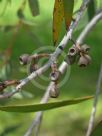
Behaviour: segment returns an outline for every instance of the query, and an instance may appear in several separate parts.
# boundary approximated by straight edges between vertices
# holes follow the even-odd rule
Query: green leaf
[[[64,15],[66,27],[67,30],[71,22],[73,13],[74,5],[74,0],[63,0],[64,11]]]
[[[93,18],[96,12],[95,5],[95,1],[93,0],[91,0],[88,5],[88,13],[89,21]]]
[[[82,102],[93,98],[92,96],[88,96],[88,97],[79,98],[71,100],[66,100],[54,102],[47,103],[45,104],[41,104],[27,105],[16,105],[12,106],[14,105],[4,106],[0,106],[0,110],[2,111],[13,112],[19,112],[23,113],[28,112],[34,112],[48,110],[61,107],[71,105],[77,104]]]
[[[17,15],[19,18],[21,20],[25,18],[24,13],[23,14],[26,4],[26,0],[23,0],[23,1],[17,12]]]
[[[21,7],[19,10],[18,8],[17,15],[20,19],[24,19],[23,9],[22,11]]]
[[[64,15],[63,6],[62,0],[55,0],[54,8],[53,13],[53,41],[55,46],[56,44],[56,43],[58,39],[61,28]]]
[[[30,9],[32,14],[32,16],[37,16],[39,13],[39,7],[38,0],[28,0]]]
[[[95,127],[90,136],[102,136],[102,121],[100,121],[96,127]]]
[[[10,135],[8,134],[13,133],[13,131],[15,131],[22,126],[20,125],[22,124],[18,124],[18,125],[9,126],[3,130],[3,131],[0,135],[1,136]]]
[[[67,30],[71,22],[72,18],[73,11],[74,5],[74,0],[55,0],[54,8],[53,13],[53,41],[55,46],[58,39],[60,32],[62,24],[63,18],[65,21],[66,28]]]

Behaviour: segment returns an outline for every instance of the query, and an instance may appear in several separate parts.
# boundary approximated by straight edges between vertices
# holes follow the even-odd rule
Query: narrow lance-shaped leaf
[[[46,103],[47,104],[42,104],[28,105],[17,105],[11,106],[13,105],[9,106],[0,106],[0,110],[2,111],[13,112],[22,112],[20,113],[24,112],[22,113],[29,112],[34,112],[48,110],[61,107],[71,105],[77,104],[90,99],[94,97],[90,96],[89,97],[77,98],[78,99],[68,100],[61,101]]]
[[[26,4],[26,0],[24,0],[17,12],[17,15],[20,20],[20,22],[22,22],[24,24],[32,26],[34,25],[34,23],[26,19],[24,13],[23,14]]]
[[[95,1],[93,0],[91,0],[88,5],[88,15],[89,21],[92,19],[95,14],[96,11],[95,6]]]
[[[54,45],[55,45],[58,39],[60,32],[63,19],[65,19],[65,23],[66,27],[67,30],[71,22],[72,18],[73,11],[74,5],[74,0],[55,0],[55,2],[53,14],[53,39]]]
[[[32,14],[33,16],[37,16],[39,13],[39,7],[38,0],[29,0],[28,3],[29,1],[29,6]]]
[[[53,13],[53,41],[55,46],[58,39],[59,34],[60,32],[63,19],[64,15],[63,7],[63,3],[62,0],[55,0],[54,8]]]
[[[67,30],[70,25],[72,18],[74,6],[74,0],[63,0],[64,11],[64,15],[66,27]]]
[[[26,0],[23,0],[23,1],[20,7],[17,12],[17,16],[18,16],[20,20],[21,18],[21,20],[25,18],[23,12],[25,8],[26,2]]]
[[[20,19],[24,19],[23,9],[22,11],[21,7],[19,10],[18,8],[17,15],[19,18]]]

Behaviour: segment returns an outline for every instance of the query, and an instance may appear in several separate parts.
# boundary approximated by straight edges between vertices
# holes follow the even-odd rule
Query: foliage
[[[102,134],[102,121],[100,121],[97,125],[92,132],[90,136],[101,136]]]
[[[62,0],[58,1],[60,0],[55,0],[54,8],[53,15],[53,39],[54,45],[55,45],[58,39],[62,24],[63,19],[64,19],[66,27],[66,30],[68,30],[68,28],[71,22],[72,18],[73,11],[74,5],[74,0],[70,1],[71,0]],[[70,6],[67,6],[68,5]]]
[[[39,111],[48,110],[60,107],[63,107],[64,106],[77,104],[90,99],[94,97],[84,97],[86,98],[81,98],[77,99],[79,98],[72,100],[67,100],[54,102],[50,103],[43,104],[39,104],[31,105],[33,104],[29,105],[13,105],[9,106],[11,105],[7,106],[0,106],[0,110],[10,112],[25,112],[23,113],[28,112],[35,112]]]
[[[46,34],[43,33],[43,24],[41,27],[40,26],[41,30],[35,30],[40,28],[38,27],[35,27],[36,22],[36,18],[38,15],[38,17],[40,16],[39,11],[39,6],[41,1],[40,0],[38,5],[38,1],[29,0],[26,4],[20,2],[19,7],[17,10],[16,15],[18,16],[18,20],[12,25],[14,26],[9,26],[9,22],[6,21],[6,27],[3,23],[1,27],[5,29],[2,30],[8,30],[4,28],[9,28],[9,30],[13,30],[12,33],[14,30],[14,29],[18,27],[18,23],[20,27],[21,26],[25,27],[25,29],[28,29],[28,27],[32,29],[33,27],[31,26],[34,26],[35,29],[32,30],[36,33],[37,31],[38,33],[38,37],[40,33],[42,35],[41,39],[44,39],[45,41],[44,41],[46,44],[46,39],[47,40],[51,38],[51,32],[49,38],[48,37],[48,33]],[[58,13],[54,13],[53,18],[54,16],[55,20],[53,23],[55,25],[51,28],[50,26],[50,29],[54,30],[53,29],[54,26],[56,30],[56,32],[55,34],[53,33],[54,44],[58,42],[58,40],[60,37],[60,33],[63,33],[63,29],[61,32],[61,26],[63,26],[62,22],[63,20],[64,19],[66,23],[64,25],[66,24],[67,28],[67,30],[69,26],[73,17],[77,16],[76,15],[74,12],[72,15],[73,9],[75,13],[76,12],[80,3],[78,0],[72,1],[68,0],[70,1],[63,0],[63,2],[69,2],[68,6],[69,5],[71,5],[67,8],[66,9],[66,4],[61,3],[61,6],[55,4],[55,7],[61,7],[57,9],[58,11]],[[90,93],[88,91],[93,90],[93,86],[92,88],[89,84],[87,87],[84,87],[85,92],[84,90],[83,94],[81,94],[82,89],[83,85],[85,85],[86,81],[88,83],[85,79],[85,84],[84,81],[81,80],[81,78],[79,78],[79,74],[75,74],[74,77],[75,85],[73,86],[72,84],[69,88],[69,94],[68,94],[66,85],[63,88],[64,92],[61,93],[65,95],[64,97],[66,97],[66,93],[69,98],[71,94],[73,97],[74,95],[76,96],[78,95],[77,91],[73,92],[73,95],[71,91],[76,90],[75,86],[80,86],[80,92],[79,96],[82,95],[90,95]],[[21,48],[22,48],[21,51],[17,51],[19,41],[21,42],[20,36],[25,35],[25,33],[23,29],[20,33],[20,35],[16,44],[18,45],[14,49],[16,53],[17,54],[13,56],[17,56],[22,52],[31,52],[33,48],[37,48],[35,47],[34,47],[33,43],[31,43],[31,47],[25,47],[25,49],[23,45]],[[88,21],[93,17],[96,12],[96,5],[98,10],[99,3],[98,6],[93,3],[94,4],[90,4],[88,10],[88,14],[85,14],[85,17],[89,17],[89,20],[86,21],[88,24]],[[41,107],[37,110],[36,109],[35,106],[37,105],[34,105],[33,109],[31,106],[30,110],[31,109],[34,111],[43,110],[45,109],[54,108],[54,105],[50,106],[52,107],[48,106],[55,103],[53,102],[46,104],[43,105],[42,109],[41,108]],[[8,76],[8,72],[9,73],[11,74],[9,71],[10,68],[11,70],[11,65],[8,64],[10,63],[6,63],[6,64],[3,66],[8,68],[7,69],[3,68],[5,74],[2,76],[1,74],[1,78],[3,79],[4,75],[7,75],[5,78],[5,80]],[[25,7],[28,5],[32,16],[34,16],[33,19],[30,15],[29,20],[26,15],[26,14],[28,11],[29,10]],[[90,44],[94,44],[94,40],[93,40],[96,36],[91,35],[91,38],[89,39],[88,39]],[[3,10],[1,18],[3,19],[6,14],[7,7]],[[13,1],[9,0],[11,1],[8,1],[9,5],[5,2],[7,5],[8,6],[12,5]],[[29,43],[27,40],[28,37],[26,36],[23,41],[25,40],[24,44],[25,43],[26,45],[26,40],[28,45]],[[97,69],[95,66],[95,68],[89,67],[89,71],[93,70],[93,71]],[[34,91],[36,95],[37,91],[39,96],[39,92],[41,97],[42,92],[39,91],[39,90],[35,91]],[[87,79],[92,80],[93,77],[94,79],[96,78],[92,75],[90,76],[93,76]],[[87,72],[82,72],[79,73],[82,74],[84,73],[86,75]],[[23,107],[27,110],[25,111],[29,110],[28,107]],[[31,91],[31,95],[33,96],[35,94]],[[16,60],[17,58],[15,57],[13,58],[10,59]],[[31,90],[33,89],[29,87],[28,86],[28,90]],[[0,108],[6,107],[7,103],[2,107]],[[83,25],[84,20],[82,20],[81,24]],[[77,80],[76,82],[77,76],[79,81],[79,83]],[[91,5],[92,10],[89,10],[90,8]],[[54,104],[59,103],[59,101],[58,101]],[[39,24],[43,23],[39,21]],[[40,103],[39,105],[40,107],[42,105]],[[61,12],[63,14],[58,14]],[[65,14],[68,12],[70,14]],[[46,4],[43,6],[46,7]],[[99,38],[100,41],[100,35],[98,38]],[[19,96],[15,97],[18,98],[19,98]],[[3,2],[3,0],[0,1],[1,2]],[[92,42],[90,39],[92,38]],[[21,96],[23,97],[22,93]],[[98,0],[97,4],[99,2]],[[98,30],[97,34],[99,32]],[[95,48],[95,47],[96,46],[92,47]],[[95,51],[94,55],[96,53]],[[73,6],[74,3],[74,8]],[[63,8],[63,11],[60,10],[62,10]],[[60,17],[55,17],[58,16]],[[95,59],[98,57],[94,58]],[[13,77],[15,76],[14,74]],[[89,76],[85,77],[86,78]],[[82,86],[81,85],[81,84],[82,82]],[[63,100],[62,103],[64,102]],[[12,107],[13,103],[11,106]],[[46,19],[45,17],[44,19]],[[42,36],[44,35],[44,37]],[[49,41],[48,43],[50,43]],[[101,48],[100,46],[99,48]],[[98,50],[97,48],[96,50]],[[87,71],[86,69],[85,71]],[[89,73],[91,73],[90,71]],[[88,86],[88,90],[87,88]],[[34,89],[36,90],[36,88]],[[18,108],[17,110],[19,110]],[[57,1],[58,2],[57,0],[55,2]],[[63,7],[64,5],[64,8]],[[59,23],[56,23],[57,22]],[[85,24],[84,25],[85,27]],[[18,52],[20,53],[17,53]],[[93,84],[94,86],[94,83]],[[18,107],[19,109],[19,106]],[[47,108],[46,107],[47,105]],[[80,115],[80,112],[79,113]]]

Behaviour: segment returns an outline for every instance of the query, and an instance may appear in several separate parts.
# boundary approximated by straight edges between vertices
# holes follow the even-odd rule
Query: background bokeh
[[[24,13],[27,19],[33,22],[34,26],[30,27],[24,26],[20,26],[19,30],[13,43],[13,35],[15,30],[13,29],[9,31],[5,31],[5,26],[12,25],[12,26],[16,25],[19,19],[16,14],[17,10],[20,6],[21,0],[16,0],[12,2],[11,6],[8,6],[3,16],[0,17],[0,24],[1,28],[0,35],[0,54],[1,58],[0,65],[1,72],[0,73],[0,79],[3,80],[2,72],[3,68],[2,64],[4,64],[2,57],[7,49],[12,43],[12,54],[10,60],[10,67],[8,75],[5,79],[21,79],[27,76],[27,68],[20,65],[19,62],[19,56],[24,53],[28,53],[32,54],[35,50],[41,47],[53,46],[52,37],[52,17],[54,0],[39,0],[40,11],[40,15],[36,17],[32,17],[27,5]],[[87,36],[84,42],[89,45],[91,49],[90,53],[92,58],[92,64],[85,68],[79,68],[77,64],[73,65],[70,70],[70,75],[67,82],[60,88],[60,95],[58,100],[65,99],[72,99],[77,97],[93,95],[95,93],[96,85],[100,68],[100,65],[102,61],[102,22],[99,22]],[[81,136],[85,134],[88,124],[90,114],[93,102],[91,99],[90,101],[80,104],[72,106],[60,108],[60,109],[51,110],[44,112],[44,116],[40,132],[40,136]],[[24,135],[24,134],[31,123],[34,117],[34,113],[25,114],[17,113],[9,113],[0,111],[0,136],[20,136]],[[45,91],[42,89],[35,86],[31,82],[23,88],[22,93],[16,95],[12,98],[8,100],[0,101],[0,104],[7,104],[11,102],[22,103],[26,104],[31,103],[35,103],[39,102],[41,98]],[[75,40],[87,24],[87,18],[86,13],[80,24],[73,34],[73,37]],[[100,99],[98,104],[96,118],[96,123],[102,115],[102,106],[101,94]],[[40,84],[44,84],[46,88],[51,79],[45,81],[38,78],[36,79]],[[2,12],[3,6],[5,1],[0,4],[0,12]],[[62,33],[59,40],[60,41],[65,31],[62,28]],[[66,53],[68,49],[71,45],[70,42],[64,52]],[[50,71],[47,71],[44,76],[48,77]],[[76,7],[80,6],[78,2]],[[65,74],[61,79],[63,81]],[[60,63],[62,59],[64,58],[60,58]],[[9,92],[12,88],[9,88]]]

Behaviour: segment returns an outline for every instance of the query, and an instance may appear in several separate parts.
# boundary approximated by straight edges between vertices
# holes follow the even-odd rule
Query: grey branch
[[[90,118],[89,123],[88,129],[86,135],[86,136],[90,136],[91,133],[93,128],[95,116],[97,105],[100,92],[100,90],[102,79],[102,63],[101,66],[98,80],[96,88],[96,92],[93,104],[93,106]]]

